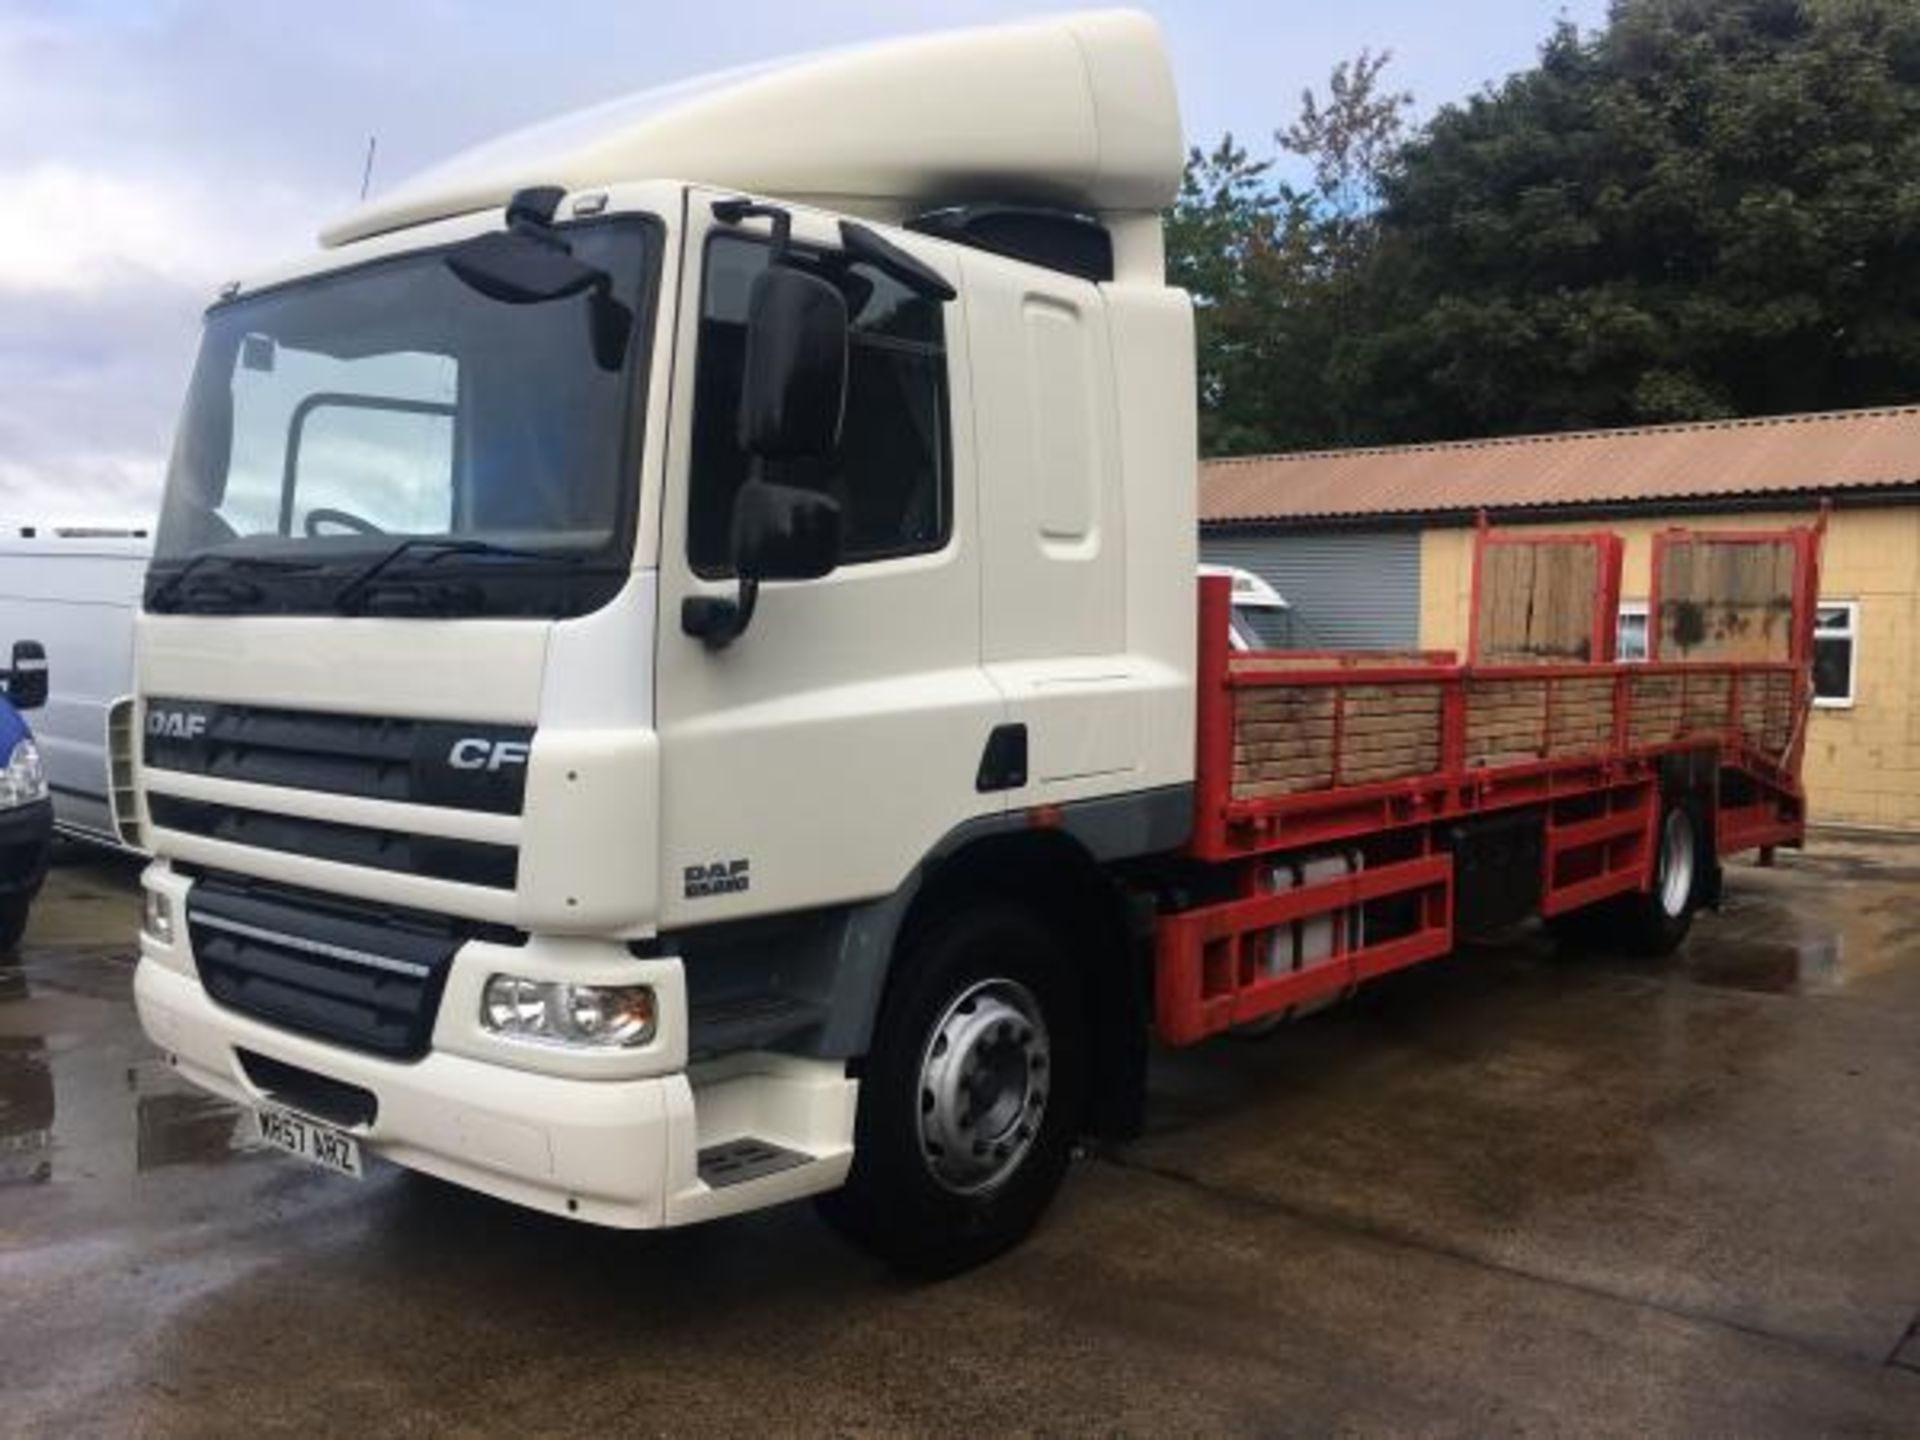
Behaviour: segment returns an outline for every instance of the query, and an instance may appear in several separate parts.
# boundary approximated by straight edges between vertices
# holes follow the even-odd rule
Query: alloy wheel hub
[[[1049,1084],[1049,1037],[1036,999],[1022,986],[1010,980],[988,980],[972,986],[954,1001],[933,1031],[923,1056],[918,1101],[919,1138],[922,1155],[936,1181],[955,1193],[974,1194],[997,1187],[1017,1169],[1034,1143],[1044,1117]]]

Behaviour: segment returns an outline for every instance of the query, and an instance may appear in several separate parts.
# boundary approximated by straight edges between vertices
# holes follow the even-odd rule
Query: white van
[[[15,525],[0,533],[0,656],[22,641],[37,641],[46,649],[50,699],[32,718],[52,793],[55,827],[69,836],[119,845],[112,820],[105,730],[112,705],[133,693],[132,626],[152,545],[149,530],[134,527]]]
[[[1251,571],[1224,565],[1203,564],[1198,567],[1200,576],[1227,576],[1231,584],[1231,644],[1236,651],[1290,648],[1294,643],[1290,627],[1290,605],[1272,585]]]

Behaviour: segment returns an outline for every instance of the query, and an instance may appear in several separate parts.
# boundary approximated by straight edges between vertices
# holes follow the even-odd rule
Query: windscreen
[[[358,608],[469,613],[572,614],[593,608],[613,594],[630,559],[636,470],[635,399],[646,356],[658,228],[624,219],[561,227],[574,258],[606,273],[610,296],[634,319],[622,351],[595,345],[592,295],[513,303],[478,293],[452,271],[443,251],[424,251],[278,287],[218,306],[209,314],[170,470],[147,591],[150,609],[317,613],[333,609],[344,592]]]

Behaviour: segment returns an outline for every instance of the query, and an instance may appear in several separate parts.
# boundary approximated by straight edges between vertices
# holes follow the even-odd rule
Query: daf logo
[[[746,892],[750,889],[750,861],[745,857],[683,867],[684,898],[693,899]]]
[[[148,735],[152,737],[186,740],[198,740],[207,730],[208,718],[206,714],[165,710],[154,710],[149,712],[146,725]]]
[[[496,772],[507,766],[526,766],[531,745],[527,742],[507,740],[495,741],[480,737],[468,737],[457,740],[452,746],[447,757],[448,765],[458,770]]]

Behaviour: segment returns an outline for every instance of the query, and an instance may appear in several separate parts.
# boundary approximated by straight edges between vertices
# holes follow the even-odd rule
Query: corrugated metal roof
[[[1213,460],[1201,466],[1200,513],[1202,524],[1604,504],[1628,505],[1707,497],[1764,496],[1920,484],[1920,405],[1624,429]]]

